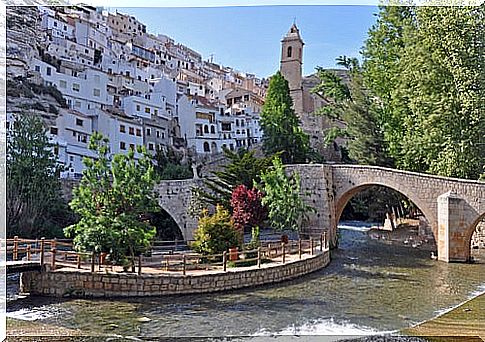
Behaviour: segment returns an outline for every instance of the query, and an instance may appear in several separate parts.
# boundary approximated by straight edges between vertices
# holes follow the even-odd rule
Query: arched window
[[[203,146],[204,150],[204,152],[210,152],[210,147],[208,142],[204,142]]]
[[[236,126],[239,126],[239,121],[240,120],[236,119]]]
[[[290,45],[287,49],[287,57],[292,57],[292,48]]]
[[[217,153],[217,144],[214,142],[212,142],[212,153]]]
[[[209,129],[207,125],[205,125],[204,128],[204,133],[209,133]]]
[[[212,125],[211,128],[211,134],[215,134],[215,126]]]

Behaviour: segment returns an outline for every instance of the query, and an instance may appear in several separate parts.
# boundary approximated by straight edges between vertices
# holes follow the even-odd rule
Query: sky
[[[359,52],[367,36],[367,32],[376,20],[377,7],[371,6],[258,6],[254,7],[169,8],[158,8],[106,7],[111,12],[119,12],[132,15],[147,26],[147,32],[154,34],[164,34],[202,54],[203,59],[207,60],[212,57],[214,62],[245,72],[255,74],[259,77],[267,77],[278,71],[281,51],[280,41],[295,20],[304,41],[303,68],[304,75],[312,74],[317,66],[328,68],[335,67],[335,58],[341,55],[352,57],[360,57]]]

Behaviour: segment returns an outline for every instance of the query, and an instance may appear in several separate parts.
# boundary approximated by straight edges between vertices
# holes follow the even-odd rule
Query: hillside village
[[[87,147],[92,131],[98,131],[109,138],[111,153],[124,153],[129,149],[143,144],[152,155],[159,148],[170,146],[189,157],[219,154],[224,147],[233,150],[258,144],[263,136],[259,126],[259,116],[268,82],[255,76],[205,60],[199,53],[162,34],[156,36],[148,32],[147,27],[134,17],[120,13],[109,13],[101,8],[86,6],[66,7],[29,7],[9,9],[7,24],[8,28],[7,75],[8,80],[7,126],[16,113],[31,111],[40,114],[49,125],[49,133],[59,162],[68,168],[63,177],[76,178],[81,176],[83,168],[82,158],[93,154]]]

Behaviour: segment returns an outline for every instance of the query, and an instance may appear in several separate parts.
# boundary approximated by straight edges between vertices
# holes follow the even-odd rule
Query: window
[[[212,125],[211,128],[211,134],[215,134],[215,126]]]
[[[58,24],[55,20],[53,23],[54,28],[55,27],[59,26],[58,25]]]
[[[135,149],[135,145],[134,144],[130,144],[130,149],[134,151]]]
[[[146,130],[146,135],[149,136],[151,135],[151,130],[152,129],[148,128]]]
[[[210,152],[210,147],[208,142],[204,142],[203,146],[204,152]]]
[[[141,137],[141,129],[136,129],[136,136]]]
[[[122,150],[126,150],[126,146],[125,142],[122,142],[121,140],[120,145],[120,149]]]
[[[74,161],[74,156],[70,156],[69,159],[71,162]]]
[[[165,139],[165,134],[166,133],[162,132],[162,139]]]
[[[156,132],[156,137],[159,138],[160,138],[160,132],[158,129]]]
[[[145,113],[151,113],[151,111],[150,107],[145,107]]]
[[[93,95],[96,97],[100,97],[100,89],[94,88],[93,91]]]
[[[76,119],[76,125],[79,126],[83,126],[83,120],[79,119]]]
[[[209,133],[209,129],[207,125],[204,125],[204,133]]]
[[[134,135],[135,134],[134,127],[129,127],[129,133],[130,135]]]
[[[79,101],[75,101],[74,106],[76,108],[81,108],[81,102]]]
[[[236,119],[236,126],[239,126],[239,120]]]
[[[292,57],[292,48],[290,45],[287,49],[287,57]]]
[[[38,72],[40,72],[40,66],[38,65],[35,66],[35,71]]]
[[[79,92],[80,90],[80,85],[76,83],[73,83],[72,88],[73,91]]]
[[[140,111],[141,109],[140,105],[136,105],[136,111]]]
[[[157,115],[158,115],[158,109],[154,109],[154,114]]]
[[[149,143],[148,146],[148,150],[153,151],[154,149],[154,145],[151,143]]]
[[[63,80],[60,80],[59,83],[59,87],[62,88],[66,88],[67,86],[67,82]]]
[[[54,153],[57,157],[59,154],[59,148],[60,147],[56,146],[54,148]]]
[[[125,133],[126,131],[125,125],[120,125],[120,131],[121,133]]]
[[[46,72],[47,76],[51,76],[52,71],[51,67],[47,67]]]
[[[58,133],[58,128],[55,127],[51,127],[50,130],[50,134],[55,135],[59,134]]]

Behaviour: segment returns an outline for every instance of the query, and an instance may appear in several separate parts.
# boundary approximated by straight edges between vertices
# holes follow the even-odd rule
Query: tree
[[[204,210],[199,220],[197,229],[194,234],[194,242],[191,246],[191,248],[200,253],[208,255],[220,254],[232,247],[238,246],[241,242],[241,236],[234,226],[234,223],[230,215],[229,211],[218,205],[216,208],[214,215],[209,215],[208,211]]]
[[[56,236],[63,225],[73,219],[62,196],[59,174],[62,168],[57,162],[52,150],[54,146],[49,143],[44,124],[41,119],[30,114],[25,113],[14,117],[13,126],[7,133],[7,200],[6,207],[8,236],[18,235],[23,237],[38,238],[42,236]]]
[[[398,166],[405,169],[427,172],[444,176],[477,179],[485,163],[484,133],[485,129],[484,109],[485,105],[484,87],[485,77],[485,30],[484,26],[485,14],[485,5],[474,7],[416,7],[416,28],[407,34],[404,54],[400,62],[400,83],[396,90],[396,101],[405,102],[407,106],[402,111],[405,117],[403,124],[403,135]]]
[[[79,215],[80,219],[78,223],[65,228],[66,235],[74,237],[74,244],[76,249],[83,252],[88,252],[92,251],[109,253],[112,260],[116,262],[125,262],[128,255],[134,263],[134,256],[144,252],[157,232],[149,223],[149,215],[159,209],[153,191],[155,176],[151,159],[143,147],[139,147],[137,152],[142,156],[136,161],[135,156],[135,151],[131,149],[127,154],[115,154],[110,161],[109,141],[99,133],[94,132],[89,143],[89,149],[97,154],[97,158],[84,158],[85,169],[80,184],[73,192],[73,198],[69,205]]]
[[[261,175],[262,185],[254,185],[263,192],[262,204],[268,209],[268,217],[273,229],[278,230],[299,230],[303,220],[308,217],[309,212],[314,211],[314,208],[306,204],[300,196],[300,177],[298,173],[294,173],[288,177],[285,173],[282,161],[277,157],[273,159],[273,167],[265,172]]]
[[[300,121],[293,109],[293,102],[290,93],[288,83],[279,71],[271,78],[261,115],[260,124],[263,130],[263,148],[267,157],[279,153],[284,164],[301,163],[305,163],[310,152],[309,141],[309,137],[302,130],[300,126]]]
[[[342,56],[337,59],[337,64],[345,67],[348,71],[350,78],[349,82],[345,83],[334,72],[318,67],[316,71],[321,83],[311,90],[329,104],[319,110],[316,114],[322,114],[332,119],[337,119],[345,122],[346,126],[342,128],[336,126],[329,130],[326,137],[327,143],[334,141],[338,137],[345,138],[347,142],[346,146],[349,158],[355,162],[363,164],[388,166],[390,162],[386,154],[383,133],[380,127],[377,112],[363,84],[360,66],[356,59]]]
[[[183,157],[180,153],[176,152],[173,148],[169,146],[165,149],[161,148],[157,146],[156,151],[154,157],[154,167],[156,172],[161,180],[172,180],[189,179],[193,178],[193,172],[190,163],[183,163],[182,161]]]
[[[212,206],[221,205],[227,210],[232,211],[231,202],[232,193],[235,187],[242,184],[248,187],[252,187],[254,181],[260,182],[260,178],[261,172],[271,165],[271,158],[257,158],[254,151],[250,151],[243,149],[236,151],[231,151],[224,148],[224,155],[228,161],[221,170],[213,173],[214,177],[204,180],[205,189],[199,188],[194,189],[193,194],[194,202],[191,207],[203,208],[212,205]]]
[[[267,215],[267,211],[262,204],[262,198],[263,196],[261,192],[255,188],[250,189],[243,185],[238,185],[233,191],[231,200],[232,212],[232,216],[234,223],[236,229],[243,234],[246,227],[252,228],[260,225],[265,219]]]

